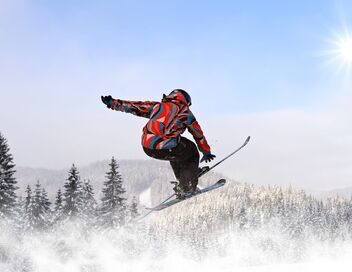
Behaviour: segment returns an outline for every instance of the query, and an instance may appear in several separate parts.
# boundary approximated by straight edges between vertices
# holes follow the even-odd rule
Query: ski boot
[[[191,189],[186,193],[193,195],[198,194],[200,192],[200,188],[196,185],[198,184],[193,184],[195,185],[191,185]]]
[[[180,186],[178,182],[174,181],[173,181],[170,183],[174,185],[173,190],[175,194],[177,200],[178,199],[185,199],[187,195],[187,192]]]
[[[191,197],[199,193],[200,191],[200,189],[196,186],[195,188],[191,188],[191,189],[187,191],[182,194],[181,194],[180,198],[183,199]]]

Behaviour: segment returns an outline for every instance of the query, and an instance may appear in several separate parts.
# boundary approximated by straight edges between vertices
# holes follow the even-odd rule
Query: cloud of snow
[[[310,241],[303,243],[287,239],[269,229],[263,229],[246,233],[238,233],[234,231],[230,233],[215,233],[215,243],[190,245],[187,241],[189,237],[185,234],[183,240],[171,239],[163,241],[157,237],[150,239],[143,231],[143,226],[136,227],[128,227],[124,229],[103,231],[88,231],[82,226],[72,223],[68,223],[64,226],[51,233],[24,234],[20,238],[10,230],[3,226],[0,235],[0,271],[54,272],[60,271],[73,272],[84,272],[147,271],[166,271],[171,272],[206,271],[283,271],[317,271],[322,272],[334,270],[339,271],[349,271],[351,266],[352,242],[347,242],[326,243]],[[200,252],[206,248],[205,255]]]

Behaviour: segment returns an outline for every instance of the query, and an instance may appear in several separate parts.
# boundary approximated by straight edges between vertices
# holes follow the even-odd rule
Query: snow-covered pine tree
[[[56,212],[64,210],[63,209],[63,198],[62,194],[61,189],[59,189],[56,196],[55,203],[54,211]]]
[[[100,218],[103,224],[109,226],[120,226],[125,223],[126,213],[126,198],[124,198],[125,189],[123,187],[123,180],[120,174],[118,169],[119,167],[114,157],[113,156],[110,165],[109,163],[110,169],[106,174],[106,181],[104,182],[104,186],[102,190],[103,194],[102,201],[102,205],[100,211]]]
[[[130,206],[130,215],[131,219],[134,219],[139,216],[138,207],[139,204],[136,196],[134,196],[132,200],[132,202]]]
[[[49,200],[48,195],[45,189],[43,188],[42,187],[41,196],[41,204],[43,207],[46,213],[50,213],[51,212],[50,205],[51,207],[51,202]]]
[[[14,215],[16,207],[16,195],[15,190],[18,189],[16,180],[14,176],[15,171],[14,169],[15,165],[13,162],[13,157],[9,152],[10,150],[6,139],[2,135],[0,131],[0,218],[8,217]]]
[[[26,191],[26,195],[23,207],[23,222],[22,222],[24,230],[33,230],[35,225],[35,223],[33,211],[33,197],[31,187],[28,185],[27,184]]]
[[[81,213],[82,211],[83,202],[82,195],[82,185],[80,179],[79,173],[75,165],[73,164],[69,171],[68,176],[67,182],[64,185],[65,190],[64,195],[64,200],[63,211],[65,216],[71,217],[75,217]]]
[[[82,189],[83,197],[82,195],[83,207],[82,212],[87,222],[92,223],[94,222],[96,214],[96,208],[97,204],[95,199],[94,197],[94,193],[92,185],[91,185],[89,180],[83,182],[83,191]]]
[[[25,189],[26,196],[24,206],[24,211],[26,212],[30,209],[32,201],[32,191],[30,185],[27,185],[26,190]]]
[[[34,226],[32,226],[36,229],[42,229],[48,225],[48,211],[47,209],[51,209],[50,208],[45,206],[48,204],[44,204],[43,199],[41,184],[40,184],[39,180],[38,180],[35,188],[33,197],[32,198],[33,214]]]
[[[61,190],[62,189],[59,189],[56,195],[54,206],[54,208],[53,221],[56,222],[60,221],[63,217],[63,209],[64,211],[63,203],[63,196]]]

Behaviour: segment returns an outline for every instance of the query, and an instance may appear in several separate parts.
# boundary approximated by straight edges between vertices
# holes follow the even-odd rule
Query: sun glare
[[[333,37],[328,40],[330,47],[329,49],[322,51],[322,53],[327,59],[327,63],[331,65],[332,63],[337,75],[345,74],[349,79],[351,78],[352,68],[352,33],[346,27],[342,32],[333,34]]]
[[[343,38],[337,42],[338,46],[337,50],[340,58],[341,58],[341,60],[349,64],[352,63],[352,38],[350,37],[346,37],[348,38]]]

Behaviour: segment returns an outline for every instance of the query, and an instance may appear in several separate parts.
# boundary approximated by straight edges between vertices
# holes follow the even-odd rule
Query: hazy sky
[[[352,186],[352,136],[350,103],[352,96],[352,74],[347,60],[339,57],[339,40],[346,40],[352,31],[352,1],[178,1],[40,1],[0,0],[0,130],[8,140],[17,165],[52,168],[67,168],[74,162],[79,165],[115,156],[119,159],[136,159],[147,158],[140,146],[141,129],[147,120],[108,110],[100,101],[100,94],[110,94],[117,98],[136,100],[157,100],[174,88],[184,88],[192,95],[193,111],[202,126],[215,154],[220,158],[242,143],[247,135],[252,135],[252,142],[244,151],[219,169],[237,180],[260,184],[275,183],[318,189]]]

